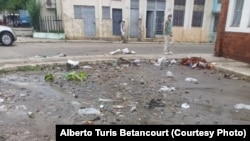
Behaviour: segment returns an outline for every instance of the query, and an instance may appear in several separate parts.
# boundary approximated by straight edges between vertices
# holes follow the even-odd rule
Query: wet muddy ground
[[[122,63],[94,64],[82,64],[79,69],[69,70],[62,66],[57,66],[39,71],[26,71],[3,74],[0,75],[0,140],[40,141],[44,140],[49,141],[55,140],[55,125],[58,124],[250,124],[250,110],[241,105],[249,104],[250,94],[250,83],[237,76],[229,75],[215,70],[201,69],[191,69],[190,67],[179,65],[177,59],[177,64],[173,63],[166,63],[160,66],[155,65],[152,60],[141,60],[131,64]],[[64,75],[73,71],[78,72],[83,71],[87,73],[88,77],[85,81],[67,81]],[[53,74],[55,77],[53,82],[45,81],[44,76],[49,73]],[[198,80],[190,82],[191,78]],[[172,73],[172,77],[168,76]],[[242,104],[237,106],[236,104]]]

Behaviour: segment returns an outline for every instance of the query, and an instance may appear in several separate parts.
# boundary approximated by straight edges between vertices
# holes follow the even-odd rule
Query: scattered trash
[[[26,94],[20,94],[20,97],[24,97],[28,95]]]
[[[86,108],[84,109],[80,109],[78,110],[78,114],[83,115],[83,114],[87,115],[96,114],[94,115],[99,115],[102,113],[100,111],[94,108]]]
[[[177,61],[173,59],[173,60],[170,61],[170,64],[177,64]]]
[[[118,49],[114,51],[112,51],[109,53],[110,55],[121,54],[136,54],[136,52],[135,51],[131,51],[127,48],[123,48],[125,49]]]
[[[186,78],[185,77],[185,81],[194,83],[198,83],[198,80],[194,78],[188,78],[190,77]]]
[[[78,69],[79,67],[79,61],[68,60],[66,64],[67,70],[74,69]]]
[[[113,100],[111,99],[107,99],[99,98],[99,101],[102,102],[112,102]]]
[[[29,119],[30,118],[34,118],[34,113],[32,112],[28,112]]]
[[[103,109],[104,107],[104,105],[100,105],[100,109]]]
[[[79,61],[68,60],[67,63],[73,66],[75,66],[79,65]]]
[[[113,108],[118,109],[124,108],[124,106],[122,105],[114,105]]]
[[[190,107],[190,105],[186,103],[184,103],[180,106],[185,109],[191,108]]]
[[[83,66],[83,69],[91,69],[93,67],[89,66]]]
[[[173,77],[173,73],[171,71],[167,71],[166,75],[168,78],[172,78]]]
[[[161,57],[159,58],[158,58],[156,62],[153,64],[156,66],[162,66],[164,62],[165,63],[166,62],[166,58],[165,57]]]
[[[68,55],[61,53],[60,54],[59,52],[58,57],[66,57]]]
[[[234,74],[226,74],[225,73],[224,78],[236,80],[239,80],[240,78],[235,76]]]
[[[135,106],[133,106],[130,110],[130,112],[132,112],[136,111],[137,107]]]
[[[247,104],[239,103],[241,104],[237,104],[233,107],[236,109],[245,109],[250,110],[250,105],[245,105]]]
[[[121,57],[117,60],[117,65],[126,65],[130,66],[132,63],[132,62],[128,60]]]
[[[6,112],[7,110],[7,109],[6,105],[2,105],[1,107],[0,105],[0,111],[2,112]]]
[[[159,89],[159,92],[166,92],[175,91],[176,90],[175,87],[171,87],[163,86]]]
[[[208,69],[214,69],[214,67],[215,63],[208,63],[204,58],[198,57],[185,57],[187,58],[183,58],[181,61],[181,64],[184,65],[188,66],[193,69],[195,68]]]
[[[0,98],[0,103],[4,102],[4,99]]]
[[[142,61],[137,59],[133,61],[133,65],[138,66],[139,66],[141,62]]]
[[[117,50],[110,52],[109,54],[113,55],[119,53],[121,53],[121,49],[117,49]]]
[[[163,101],[160,99],[153,99],[151,100],[150,100],[148,108],[151,109],[157,107],[165,107],[166,106],[164,102],[163,104]]]

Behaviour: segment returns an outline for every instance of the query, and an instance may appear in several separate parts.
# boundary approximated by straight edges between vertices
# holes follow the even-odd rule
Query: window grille
[[[184,24],[184,20],[185,10],[186,0],[176,0],[174,1],[174,5],[173,20],[173,25],[176,26],[183,26]]]
[[[202,27],[203,21],[204,10],[205,4],[205,0],[194,0],[193,16],[192,19],[192,27]]]
[[[102,14],[103,18],[104,19],[110,19],[110,7],[104,6],[103,5],[102,10],[103,16]]]

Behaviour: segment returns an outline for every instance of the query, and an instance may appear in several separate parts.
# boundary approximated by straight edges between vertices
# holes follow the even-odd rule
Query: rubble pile
[[[193,69],[195,68],[206,69],[214,69],[214,63],[207,62],[204,58],[198,57],[187,57],[182,59],[181,60],[181,64],[184,65],[188,66]]]

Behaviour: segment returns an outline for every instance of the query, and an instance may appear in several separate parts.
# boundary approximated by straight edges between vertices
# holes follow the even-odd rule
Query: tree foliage
[[[0,11],[5,11],[5,10],[11,13],[13,13],[21,9],[27,9],[26,5],[28,1],[31,1],[29,0],[0,0]]]
[[[29,0],[27,3],[27,9],[30,15],[31,21],[31,25],[33,26],[34,30],[38,30],[40,26],[39,24],[40,10],[41,6],[40,3],[35,0]]]

